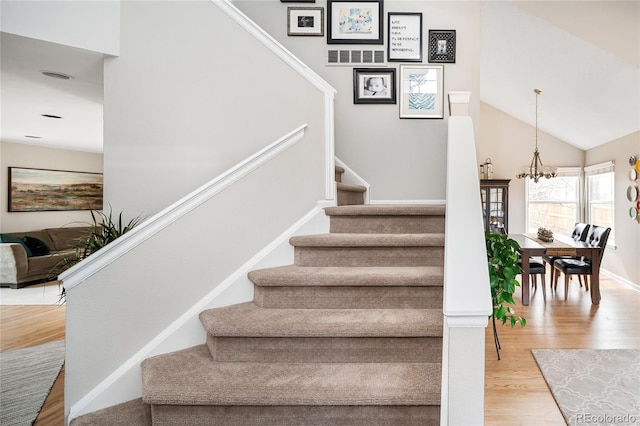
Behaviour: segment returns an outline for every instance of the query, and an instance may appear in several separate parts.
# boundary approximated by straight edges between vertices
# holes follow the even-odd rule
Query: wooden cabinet
[[[501,233],[508,234],[508,196],[510,180],[496,179],[482,179],[480,182],[481,197],[485,232]]]

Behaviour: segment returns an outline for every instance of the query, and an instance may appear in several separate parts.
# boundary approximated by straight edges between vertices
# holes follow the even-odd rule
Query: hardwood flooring
[[[32,305],[30,306],[0,306],[0,351],[19,349],[65,339],[65,306],[45,305]],[[34,424],[36,426],[59,426],[64,424],[64,367],[63,367],[50,392]]]
[[[546,384],[531,353],[531,349],[577,348],[612,349],[640,348],[640,292],[609,278],[603,274],[600,279],[602,299],[599,305],[592,305],[589,294],[575,279],[570,282],[568,300],[564,301],[564,281],[559,281],[557,292],[551,292],[547,286],[547,301],[543,300],[541,283],[532,294],[530,306],[522,306],[519,289],[514,307],[516,314],[527,318],[526,328],[517,327],[513,329],[508,325],[496,324],[501,345],[501,360],[497,359],[491,324],[486,330],[485,375],[485,424],[511,426],[565,425],[564,420]]]
[[[541,288],[533,292],[530,305],[526,307],[521,305],[519,291],[516,300],[515,312],[527,318],[527,327],[511,329],[508,325],[498,325],[502,359],[498,361],[494,345],[491,324],[486,330],[485,425],[563,425],[564,421],[531,354],[530,349],[557,348],[640,348],[640,292],[602,275],[601,280],[602,301],[599,306],[592,305],[588,293],[574,280],[569,287],[569,298],[565,302],[563,286],[558,285],[558,292],[547,291],[547,301],[543,301]],[[65,327],[65,306],[0,306],[0,351],[17,349],[57,340],[64,339]],[[36,422],[35,426],[58,426],[64,423],[64,369],[57,380]]]

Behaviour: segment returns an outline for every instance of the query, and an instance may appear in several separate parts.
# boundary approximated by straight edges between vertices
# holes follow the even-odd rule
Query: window
[[[586,189],[586,208],[587,221],[594,225],[612,228],[608,240],[608,245],[615,246],[614,219],[615,214],[614,177],[614,162],[607,162],[585,167]]]
[[[541,179],[537,184],[531,179],[527,180],[527,232],[535,233],[540,226],[551,230],[555,233],[571,233],[576,223],[580,221],[580,168],[570,167],[558,168],[558,177],[550,179]]]

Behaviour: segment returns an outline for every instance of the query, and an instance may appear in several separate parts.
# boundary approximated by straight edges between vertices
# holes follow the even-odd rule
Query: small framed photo
[[[354,104],[396,104],[396,68],[356,68],[353,70],[354,100]]]
[[[320,7],[287,7],[287,34],[290,36],[324,36],[324,8]]]
[[[444,118],[443,65],[428,66],[424,65],[404,65],[400,64],[400,104],[399,108],[400,112],[400,118]]]
[[[456,30],[429,30],[429,55],[428,62],[433,63],[455,63],[456,49]]]
[[[327,44],[383,44],[383,0],[328,0],[327,7]]]
[[[387,55],[388,61],[417,62],[422,62],[422,13],[404,13],[388,12],[388,51]]]

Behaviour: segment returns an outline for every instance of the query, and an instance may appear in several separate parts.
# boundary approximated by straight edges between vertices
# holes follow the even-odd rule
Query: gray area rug
[[[609,350],[575,349],[535,349],[531,351],[556,402],[567,424],[572,425],[584,424],[597,425],[617,425],[640,424],[640,350],[613,349]]]
[[[23,425],[32,425],[43,405],[62,367],[65,357],[65,341],[57,341],[27,348],[8,351],[0,353],[0,425],[4,426]]]

